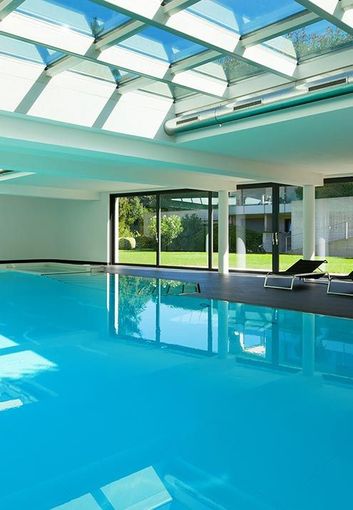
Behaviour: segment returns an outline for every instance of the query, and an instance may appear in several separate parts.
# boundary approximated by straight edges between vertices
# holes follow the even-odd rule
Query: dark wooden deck
[[[316,282],[296,283],[293,291],[267,289],[263,287],[264,275],[244,273],[231,273],[225,276],[220,275],[216,272],[188,270],[147,268],[134,266],[110,266],[109,271],[114,272],[139,276],[163,278],[199,282],[202,297],[224,300],[302,311],[313,313],[353,318],[353,297],[345,296],[326,295],[326,280],[321,280]]]

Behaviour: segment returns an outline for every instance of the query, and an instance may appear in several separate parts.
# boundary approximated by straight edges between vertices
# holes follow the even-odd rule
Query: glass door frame
[[[272,271],[277,272],[279,271],[279,266],[280,262],[279,255],[280,257],[279,248],[279,226],[280,204],[280,188],[285,185],[277,183],[253,183],[255,184],[239,185],[237,187],[237,191],[241,190],[258,189],[267,188],[271,188],[272,202],[271,220],[272,240]],[[266,270],[251,270],[251,272],[256,273],[266,273]],[[229,270],[235,272],[244,272],[244,270],[234,269]]]
[[[149,190],[142,192],[114,193],[110,195],[109,226],[110,237],[109,264],[114,265],[139,266],[142,267],[174,269],[211,270],[215,271],[216,269],[212,267],[213,245],[213,209],[212,202],[215,192],[195,189],[170,189],[157,191]],[[161,234],[161,196],[175,193],[203,193],[208,197],[207,230],[208,234],[207,249],[207,266],[203,267],[180,266],[166,265],[161,264],[161,247],[162,243]],[[156,196],[156,240],[157,244],[156,255],[156,264],[154,265],[115,262],[116,250],[116,242],[115,238],[116,230],[116,201],[118,198],[139,196],[147,196]]]
[[[110,243],[109,264],[114,265],[118,265],[165,268],[166,269],[184,269],[199,270],[218,271],[213,266],[213,262],[214,212],[212,200],[215,196],[215,191],[208,191],[192,189],[172,189],[168,190],[160,190],[156,191],[148,190],[141,192],[115,193],[110,195],[109,227],[110,235]],[[205,193],[208,197],[208,262],[206,267],[199,267],[164,265],[161,264],[161,198],[164,194],[189,193]],[[144,264],[115,262],[116,248],[116,224],[115,220],[116,206],[116,200],[121,197],[145,196],[147,195],[156,197],[156,228],[157,232],[156,237],[157,244],[156,255],[156,265],[148,265]],[[256,183],[245,185],[238,185],[236,190],[262,188],[266,187],[272,189],[272,271],[279,271],[279,228],[280,196],[280,187],[286,185],[275,183]],[[234,269],[230,269],[231,272],[244,272],[244,270]],[[253,273],[266,273],[266,271],[254,270]]]

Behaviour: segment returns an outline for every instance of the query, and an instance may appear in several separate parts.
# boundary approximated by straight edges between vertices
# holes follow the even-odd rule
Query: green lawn
[[[188,267],[207,267],[207,254],[199,252],[161,252],[161,265]],[[119,262],[123,263],[140,264],[149,264],[154,265],[156,262],[155,253],[150,251],[124,250],[119,250]],[[246,254],[246,268],[257,270],[271,270],[271,263],[272,259],[270,254]],[[350,273],[353,269],[353,259],[334,257],[326,257],[328,263],[325,269],[332,273]],[[295,262],[301,256],[297,255],[280,255],[280,270],[285,269]],[[234,269],[241,269],[245,267],[241,265],[241,258],[235,254],[230,254],[230,267]],[[218,256],[214,253],[213,260],[213,267],[217,268],[217,262]]]

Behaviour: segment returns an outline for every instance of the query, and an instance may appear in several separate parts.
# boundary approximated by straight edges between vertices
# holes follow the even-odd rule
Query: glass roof
[[[323,20],[307,26],[306,26],[280,37],[275,38],[265,43],[268,46],[295,58],[299,61],[338,49],[340,47],[352,44],[353,40],[353,36],[344,31],[327,21]]]
[[[120,83],[126,80],[132,79],[138,76],[133,73],[129,73],[123,70],[119,70],[118,68],[109,68],[108,66],[98,63],[87,61],[82,61],[70,69],[75,72],[80,74],[97,78],[106,81],[114,83]]]
[[[52,50],[37,44],[32,44],[16,39],[0,35],[0,54],[6,55],[37,63],[48,65],[58,60],[64,56],[64,53]]]
[[[337,27],[327,21],[321,21],[314,24],[292,32],[287,36],[293,44],[297,58],[301,60],[334,50],[340,47],[353,43],[353,35],[351,35]]]
[[[167,31],[153,27],[147,27],[139,33],[127,39],[119,45],[138,52],[170,63],[174,63],[191,56],[207,50],[204,46],[198,44]]]
[[[188,11],[203,17],[211,21],[242,34],[242,35],[254,31],[298,13],[305,9],[294,0],[202,0],[187,9]]]
[[[348,20],[353,18],[353,6],[345,5],[345,17],[340,3],[333,14],[321,3],[320,17],[315,9],[309,10],[311,4],[315,5],[319,0],[306,1],[307,9],[297,0],[200,0],[196,1],[122,0],[25,0],[0,3],[0,58],[6,56],[6,63],[12,58],[48,67],[53,76],[68,70],[96,79],[118,84],[121,91],[146,90],[150,93],[173,99],[176,103],[187,104],[187,108],[196,108],[271,89],[275,87],[309,79],[353,66],[353,32]]]
[[[250,77],[263,72],[261,68],[230,56],[224,56],[219,59],[219,63],[222,67],[226,76],[227,81],[231,83],[232,82]]]
[[[116,11],[107,8],[95,2],[88,0],[26,0],[23,4],[18,7],[17,11],[34,17],[49,22],[89,35],[96,37],[128,21],[129,17]]]

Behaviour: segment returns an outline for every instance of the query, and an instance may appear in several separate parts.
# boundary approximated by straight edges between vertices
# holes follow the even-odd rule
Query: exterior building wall
[[[326,198],[316,199],[316,254],[319,256],[334,256],[352,258],[353,254],[353,197],[340,197],[338,198]],[[295,253],[301,253],[303,242],[303,214],[301,201],[293,201],[292,204],[292,251]]]

